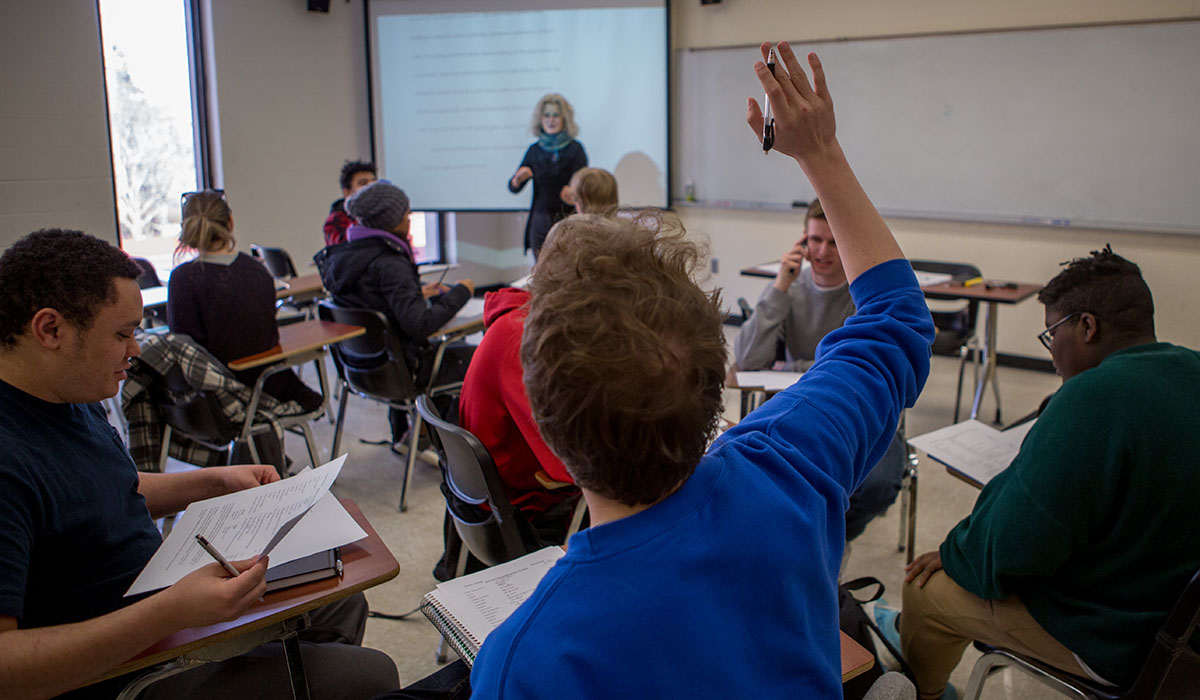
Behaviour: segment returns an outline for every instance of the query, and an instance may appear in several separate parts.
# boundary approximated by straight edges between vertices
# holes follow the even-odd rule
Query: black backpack
[[[872,685],[885,671],[881,664],[874,642],[876,637],[899,662],[904,673],[911,679],[913,674],[901,655],[900,650],[895,648],[889,643],[862,606],[867,603],[877,600],[884,594],[884,584],[874,577],[862,577],[839,584],[838,590],[839,606],[839,626],[843,632],[875,656],[875,662],[870,669],[843,684],[843,692],[845,700],[859,700],[863,698]],[[853,593],[873,585],[877,586],[875,594],[860,601]]]

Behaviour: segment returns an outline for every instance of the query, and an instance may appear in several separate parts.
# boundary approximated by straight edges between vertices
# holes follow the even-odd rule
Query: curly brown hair
[[[582,214],[561,221],[541,252],[529,286],[531,296],[521,349],[526,389],[544,439],[565,464],[579,486],[627,505],[652,504],[668,496],[692,474],[715,430],[722,405],[721,395],[726,359],[718,290],[704,292],[692,278],[703,269],[708,249],[689,241],[680,227],[666,226],[660,213],[646,212],[631,219]]]
[[[36,230],[21,238],[0,256],[0,350],[12,349],[20,336],[27,332],[29,323],[40,309],[53,308],[72,324],[86,332],[102,308],[115,303],[117,296],[116,278],[136,280],[142,270],[122,251],[109,243],[77,230],[54,228]]]

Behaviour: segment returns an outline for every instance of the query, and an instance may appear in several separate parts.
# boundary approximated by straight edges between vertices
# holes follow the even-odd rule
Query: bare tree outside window
[[[147,258],[158,268],[160,278],[167,279],[180,222],[179,197],[182,192],[196,189],[197,173],[193,144],[193,124],[188,62],[186,22],[182,0],[100,0],[100,6],[117,206],[122,247],[133,256]]]

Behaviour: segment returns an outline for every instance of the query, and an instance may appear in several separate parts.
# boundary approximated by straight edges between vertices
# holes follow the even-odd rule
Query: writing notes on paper
[[[192,503],[179,518],[166,539],[125,595],[148,592],[168,586],[213,560],[196,542],[195,535],[201,534],[230,561],[250,558],[271,550],[271,564],[278,564],[361,539],[366,535],[329,492],[345,461],[345,454],[321,467],[309,470],[290,478],[223,496]]]
[[[1019,451],[1022,441],[1036,421],[1031,421],[1006,431],[1000,431],[976,420],[968,420],[907,440],[910,444],[924,451],[970,482],[981,487],[1010,465]]]

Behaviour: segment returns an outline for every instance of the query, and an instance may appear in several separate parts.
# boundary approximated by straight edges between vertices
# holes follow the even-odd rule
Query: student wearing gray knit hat
[[[472,281],[466,278],[452,287],[438,282],[422,284],[416,263],[410,232],[411,203],[406,194],[392,183],[382,180],[363,187],[345,201],[345,210],[359,222],[349,226],[346,233],[347,242],[327,247],[315,256],[325,288],[331,292],[334,302],[342,306],[373,309],[388,315],[404,350],[405,360],[419,388],[462,381],[473,350],[469,345],[454,344],[447,347],[435,375],[434,368],[437,347],[429,342],[429,337],[448,322],[469,300],[475,290]],[[404,413],[392,411],[393,442],[400,443],[407,428]],[[434,402],[446,417],[455,418],[449,400],[438,398]]]
[[[411,210],[410,200],[403,190],[385,180],[381,180],[364,187],[347,199],[344,206],[347,212],[364,226],[394,233],[399,225],[406,223]]]

